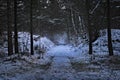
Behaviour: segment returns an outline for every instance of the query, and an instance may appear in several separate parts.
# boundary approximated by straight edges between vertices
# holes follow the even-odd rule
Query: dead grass
[[[72,68],[76,70],[78,72],[99,72],[101,70],[99,68],[93,67],[92,68],[91,64],[85,63],[80,63],[76,62],[74,63],[70,63],[72,64]]]
[[[76,70],[78,72],[98,72],[104,69],[115,70],[120,70],[120,56],[110,56],[112,57],[106,56],[108,57],[104,56],[106,57],[94,57],[97,58],[93,60],[89,63],[77,62],[72,62],[71,65],[72,63],[72,68]]]

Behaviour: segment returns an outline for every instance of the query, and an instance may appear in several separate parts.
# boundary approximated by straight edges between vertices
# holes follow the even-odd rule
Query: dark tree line
[[[93,38],[92,40],[93,32],[92,34],[93,29],[91,28],[95,25],[92,25],[96,23],[92,22],[91,21],[92,18],[90,17],[94,17],[93,13],[95,13],[95,11],[100,5],[105,4],[106,6],[104,13],[105,13],[105,11],[107,16],[104,17],[107,17],[107,24],[106,22],[107,26],[108,42],[108,47],[109,55],[112,56],[113,54],[112,42],[111,31],[111,10],[110,12],[111,8],[111,3],[110,5],[111,1],[110,0],[106,0],[102,1],[102,0],[101,1],[97,1],[97,3],[95,7],[94,7],[92,11],[90,11],[91,5],[90,4],[90,0],[86,0],[87,16],[88,20],[87,18],[88,22],[88,26],[89,40],[89,54],[92,54],[92,46]],[[103,2],[105,3],[102,3]],[[100,4],[101,3],[103,4]]]
[[[47,0],[34,0],[36,1],[30,0],[7,0],[7,2],[3,0],[1,0],[1,2],[0,4],[5,5],[7,4],[7,9],[1,8],[1,9],[3,13],[0,14],[0,21],[1,19],[0,25],[0,29],[1,35],[7,28],[8,36],[8,55],[10,55],[14,53],[19,53],[18,33],[18,31],[22,31],[21,30],[30,32],[30,38],[31,46],[30,51],[31,49],[31,55],[35,54],[34,53],[33,46],[33,34],[39,34],[41,35],[50,34],[52,35],[58,32],[60,33],[62,31],[66,31],[68,35],[68,42],[76,46],[80,44],[79,42],[79,38],[80,36],[83,40],[85,42],[89,44],[89,54],[92,54],[92,44],[99,36],[99,30],[107,28],[108,34],[108,44],[109,54],[110,56],[113,55],[112,43],[111,34],[111,28],[114,28],[111,23],[113,19],[112,18],[116,16],[110,16],[114,13],[111,13],[111,7],[113,2],[114,4],[120,1],[100,0]],[[1,22],[7,21],[6,29],[5,30],[2,26],[6,25]],[[4,19],[4,16],[7,15],[7,18]],[[12,32],[14,32],[14,35],[12,35]],[[3,11],[6,10],[7,12]],[[2,14],[7,13],[4,15]],[[14,15],[14,16],[11,15],[15,14]],[[15,52],[12,51],[15,50]]]
[[[7,30],[8,36],[8,55],[12,55],[14,53],[19,53],[18,37],[18,25],[17,27],[18,23],[18,21],[17,23],[18,19],[17,15],[18,9],[17,11],[18,5],[17,7],[18,0],[14,0],[14,46],[13,43],[12,33],[11,20],[10,18],[11,14],[11,7],[10,9],[11,5],[10,6],[11,2],[10,4],[11,0],[7,0],[7,25],[8,27],[7,28],[8,32]],[[34,51],[33,53],[33,27],[32,14],[32,0],[30,2],[30,29],[31,37],[30,35],[31,41],[31,53],[33,56]],[[13,45],[14,47],[15,52],[13,52]]]

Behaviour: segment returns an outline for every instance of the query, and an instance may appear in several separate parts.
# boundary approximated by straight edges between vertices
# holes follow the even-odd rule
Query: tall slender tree
[[[66,17],[67,15],[66,20],[66,29],[68,37],[68,43],[70,43],[70,31],[69,20],[69,16],[67,14]]]
[[[108,45],[109,55],[112,56],[113,54],[112,42],[111,33],[111,20],[110,7],[110,0],[107,0],[107,26],[108,38]]]
[[[8,35],[8,55],[12,55],[13,54],[13,50],[12,37],[12,27],[10,25],[10,0],[7,0],[7,20],[8,32],[7,31]]]
[[[19,52],[18,47],[18,34],[17,21],[17,0],[14,0],[14,41],[15,53],[18,53]]]
[[[90,6],[90,1],[88,0],[86,0],[86,6],[87,10],[86,8],[87,12],[87,20],[88,24],[87,22],[88,27],[87,25],[88,29],[89,35],[89,54],[92,54],[92,38],[91,29],[90,16],[90,11],[89,13],[90,9],[89,10]]]
[[[30,0],[30,34],[31,46],[31,55],[35,54],[34,53],[33,48],[33,21],[32,17],[33,15],[32,11],[33,7],[32,9],[33,3],[32,4],[33,0]]]

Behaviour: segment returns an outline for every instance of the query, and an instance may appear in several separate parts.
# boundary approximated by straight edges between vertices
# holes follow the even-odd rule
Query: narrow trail
[[[54,48],[49,52],[53,54],[50,56],[53,56],[53,58],[51,66],[48,71],[49,72],[48,74],[48,76],[53,79],[57,79],[56,80],[61,78],[61,80],[65,79],[69,80],[73,80],[74,79],[74,75],[72,75],[76,72],[72,69],[72,66],[69,58],[72,57],[70,53],[70,48],[66,46],[58,46]],[[49,74],[49,73],[53,73],[51,74]]]
[[[0,80],[119,80],[120,78],[120,70],[118,66],[120,65],[120,64],[116,63],[114,67],[112,63],[112,65],[103,65],[103,59],[103,57],[101,61],[96,61],[91,63],[86,62],[87,60],[86,61],[87,56],[81,55],[78,54],[78,53],[71,49],[71,47],[69,46],[60,45],[53,48],[51,48],[50,52],[49,50],[46,56],[46,59],[43,59],[43,65],[39,64],[35,64],[27,63],[26,61],[22,60],[16,60],[16,62],[10,62],[10,61],[1,65],[0,66]],[[80,63],[79,64],[73,60],[76,59],[76,57],[78,62],[79,59]],[[40,64],[42,62],[39,58],[38,60],[37,58],[38,62],[40,60]],[[115,68],[115,70],[113,70],[112,69],[112,67]],[[5,67],[5,65],[7,67],[7,71]],[[34,58],[35,60],[36,60],[36,58]],[[119,62],[119,61],[120,60],[116,61]],[[102,63],[99,62],[101,62],[102,60]],[[74,62],[75,64],[72,63]],[[98,62],[100,63],[95,63]],[[31,59],[30,57],[29,59]],[[99,57],[98,59],[100,59]],[[108,64],[108,62],[106,63]],[[111,68],[109,68],[110,66]],[[110,72],[112,71],[112,73]]]
[[[55,68],[62,69],[71,68],[71,63],[69,58],[74,56],[71,55],[72,51],[71,53],[70,50],[71,52],[70,47],[66,46],[58,46],[49,51],[49,54],[50,52],[52,57],[53,55],[53,58],[51,66],[51,70]]]

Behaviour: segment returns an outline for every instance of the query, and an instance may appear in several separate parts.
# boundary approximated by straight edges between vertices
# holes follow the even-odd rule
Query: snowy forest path
[[[74,75],[72,75],[76,72],[75,71],[72,67],[70,59],[70,57],[72,57],[70,53],[71,53],[70,50],[71,52],[70,47],[66,46],[56,46],[56,47],[49,51],[49,52],[53,58],[52,61],[50,68],[48,70],[49,73],[48,74],[49,77],[52,78],[50,77],[56,78],[54,77],[59,78],[63,78],[61,80],[64,78],[67,79],[65,78],[70,78],[68,80],[70,79],[71,80],[72,80],[72,77],[74,80]]]
[[[57,46],[53,48],[47,53],[51,54],[49,55],[53,57],[51,66],[51,70],[55,68],[61,69],[64,68],[71,68],[71,63],[69,58],[72,57],[70,53],[71,53],[70,47],[69,46],[59,45],[61,46]]]
[[[52,67],[54,67],[63,68],[64,66],[69,67],[71,66],[70,61],[68,58],[69,57],[60,57],[56,56],[53,58]]]

